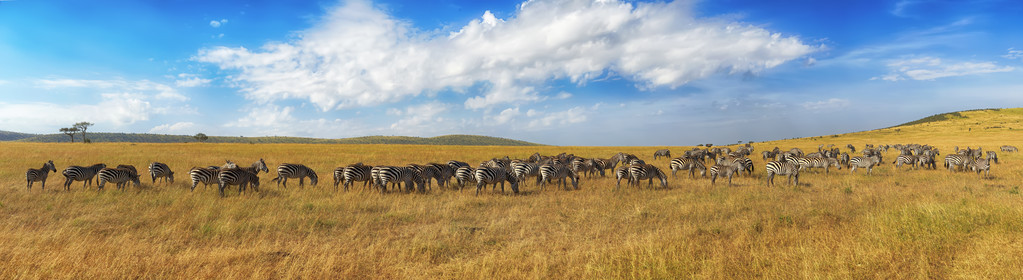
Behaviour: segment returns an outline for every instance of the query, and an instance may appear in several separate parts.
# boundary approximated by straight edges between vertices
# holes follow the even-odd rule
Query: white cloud
[[[950,63],[946,62],[941,59],[932,57],[918,57],[916,58],[901,59],[890,62],[888,66],[892,72],[888,74],[871,78],[871,80],[876,80],[897,81],[906,79],[921,80],[933,80],[941,78],[982,74],[1013,71],[1016,68],[1009,66],[999,66],[993,62],[956,62]]]
[[[529,122],[528,128],[533,129],[545,129],[557,126],[563,126],[571,124],[581,123],[587,121],[589,112],[584,107],[576,107],[563,111],[550,113],[534,112],[533,115],[538,117]]]
[[[366,128],[362,123],[352,120],[335,119],[331,120],[325,118],[302,120],[298,119],[291,114],[295,109],[289,106],[283,107],[273,105],[249,108],[247,115],[224,125],[228,128],[239,128],[235,131],[245,135],[270,136],[328,137],[326,138],[341,137],[362,136],[382,133],[380,129]]]
[[[492,117],[494,124],[500,125],[508,123],[516,118],[516,117],[521,115],[518,107],[514,108],[508,108],[502,111],[497,115]]]
[[[814,111],[829,110],[837,109],[847,107],[852,103],[846,99],[832,98],[826,100],[819,101],[813,102],[805,102],[800,105],[805,109]]]
[[[192,122],[179,122],[172,124],[165,124],[154,127],[148,132],[152,133],[173,133],[192,132],[196,125]]]
[[[5,103],[0,103],[0,127],[23,132],[55,132],[57,128],[81,121],[87,121],[109,127],[115,127],[133,124],[140,121],[145,121],[150,118],[152,106],[144,95],[128,93],[101,94],[98,104],[65,105],[50,103],[23,103],[19,104]],[[46,130],[52,127],[52,131]]]
[[[211,21],[210,21],[209,25],[214,28],[218,28],[224,24],[225,24],[229,21],[226,19],[222,19],[218,21],[217,20]]]
[[[445,119],[441,114],[447,112],[450,106],[436,101],[425,104],[409,106],[403,111],[397,111],[397,115],[404,116],[390,126],[392,130],[397,132],[419,134],[425,132],[440,130]]]
[[[1018,60],[1023,60],[1023,50],[1017,50],[1013,48],[1009,48],[1007,54],[1002,56],[1003,57],[1008,59],[1015,60],[1020,59]]]
[[[481,84],[485,85],[480,93],[472,92],[463,105],[468,109],[481,109],[507,103],[516,104],[542,101],[546,99],[537,89],[554,79],[565,79],[581,84],[609,75],[619,75],[634,82],[641,88],[676,87],[717,74],[757,73],[816,51],[818,47],[808,46],[795,37],[787,37],[756,26],[716,19],[693,17],[689,2],[657,3],[632,3],[620,1],[554,0],[536,0],[523,3],[512,17],[501,20],[486,10],[481,18],[470,22],[446,36],[414,29],[410,23],[392,17],[368,2],[352,0],[332,9],[313,28],[300,32],[297,40],[284,43],[270,43],[258,49],[217,47],[200,50],[195,59],[239,72],[229,78],[251,99],[263,104],[282,99],[307,99],[324,111],[347,107],[370,106],[397,101],[421,94],[449,90],[464,92]]]
[[[179,79],[174,82],[177,87],[201,87],[210,84],[212,80],[208,79],[204,79],[195,75],[182,73],[178,75]]]

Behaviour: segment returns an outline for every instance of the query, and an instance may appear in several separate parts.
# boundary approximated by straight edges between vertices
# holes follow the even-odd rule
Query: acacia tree
[[[79,130],[82,134],[83,142],[86,138],[86,130],[91,126],[95,124],[93,123],[92,123],[84,121],[83,122],[79,122],[74,124],[73,127]]]
[[[208,140],[209,138],[206,134],[202,133],[198,133],[194,136],[193,137],[200,142],[204,142]]]
[[[71,138],[71,142],[73,143],[74,141],[74,137],[77,132],[79,132],[79,129],[76,127],[71,127],[67,128],[60,128],[60,132],[61,132],[67,135]]]

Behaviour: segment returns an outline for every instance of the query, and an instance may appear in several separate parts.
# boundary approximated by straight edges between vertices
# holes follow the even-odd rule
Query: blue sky
[[[234,1],[12,1],[0,1],[0,130],[50,134],[77,121],[94,122],[93,131],[240,136],[272,135],[335,138],[375,135],[435,136],[449,134],[482,134],[556,145],[685,145],[755,141],[833,134],[885,127],[937,113],[976,108],[1019,107],[1023,102],[1023,31],[1023,3],[1016,1],[615,1]]]

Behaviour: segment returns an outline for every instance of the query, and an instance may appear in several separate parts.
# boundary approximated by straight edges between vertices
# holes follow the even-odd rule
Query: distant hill
[[[479,145],[502,146],[534,146],[539,144],[516,140],[496,137],[472,135],[447,135],[428,138],[403,136],[371,136],[336,139],[330,139],[295,137],[238,137],[210,136],[207,143],[306,143],[329,144],[403,144],[426,145]],[[123,142],[146,143],[175,143],[198,142],[192,136],[182,135],[149,134],[131,133],[97,133],[88,133],[88,138],[95,142]],[[0,141],[47,142],[69,142],[70,138],[63,134],[53,134],[37,135],[3,131],[0,135]],[[76,137],[76,141],[81,141],[80,137]]]
[[[32,134],[22,133],[6,131],[0,130],[0,141],[10,141],[24,139],[34,137],[38,135]]]

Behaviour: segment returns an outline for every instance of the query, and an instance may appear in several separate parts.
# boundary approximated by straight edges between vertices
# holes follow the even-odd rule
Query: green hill
[[[446,135],[426,138],[422,137],[396,136],[371,136],[336,139],[330,139],[295,137],[277,137],[273,136],[259,137],[238,137],[210,136],[207,142],[212,143],[305,143],[328,144],[406,144],[429,145],[478,145],[501,146],[531,146],[540,144],[517,140],[496,137],[472,135]],[[98,133],[88,133],[88,138],[94,142],[123,142],[146,143],[174,143],[197,142],[192,136],[182,135],[149,134],[129,133]],[[70,138],[63,134],[51,134],[39,135],[10,132],[2,132],[0,136],[0,141],[45,142],[69,142]],[[81,141],[80,137],[76,137],[76,141]]]

